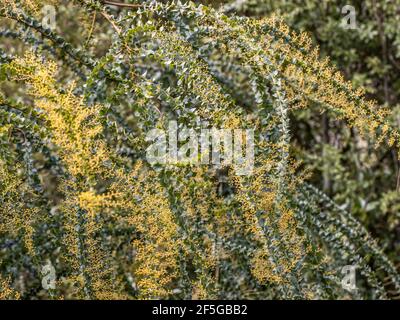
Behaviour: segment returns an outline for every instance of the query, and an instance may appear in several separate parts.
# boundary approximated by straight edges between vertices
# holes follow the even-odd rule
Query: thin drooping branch
[[[115,6],[119,7],[134,8],[139,8],[143,6],[140,4],[131,4],[118,2],[103,0],[103,4]]]

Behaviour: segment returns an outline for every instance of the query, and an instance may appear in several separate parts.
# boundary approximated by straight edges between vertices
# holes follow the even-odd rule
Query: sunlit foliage
[[[224,6],[221,10],[192,3],[149,1],[131,7],[115,8],[94,0],[76,0],[72,5],[86,22],[83,27],[86,39],[66,38],[61,19],[55,31],[41,25],[39,10],[43,1],[6,1],[0,8],[1,19],[5,26],[0,35],[15,46],[0,51],[1,96],[0,101],[0,235],[0,298],[151,299],[155,298],[202,299],[268,298],[291,299],[364,298],[391,298],[400,292],[400,277],[395,268],[366,230],[356,219],[307,181],[309,174],[293,156],[289,117],[292,111],[316,105],[357,130],[362,136],[396,150],[400,146],[399,134],[388,119],[389,112],[366,98],[362,89],[356,89],[320,54],[306,33],[294,33],[278,17],[256,19],[237,16]],[[153,128],[167,129],[170,119],[198,131],[206,126],[233,129],[254,128],[256,133],[255,168],[251,176],[237,176],[231,166],[150,166],[146,161],[146,133]],[[358,291],[348,292],[341,287],[341,268],[347,265],[358,265],[360,277]],[[41,268],[50,259],[58,275],[56,288],[47,291],[42,288]]]

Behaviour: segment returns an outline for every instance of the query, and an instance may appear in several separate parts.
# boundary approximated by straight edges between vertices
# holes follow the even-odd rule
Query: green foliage
[[[71,8],[60,0],[60,22],[55,30],[45,29],[40,20],[40,3],[33,1],[7,1],[0,6],[1,21],[0,76],[1,82],[0,111],[0,235],[0,298],[15,298],[146,299],[204,299],[270,298],[289,299],[394,298],[400,291],[400,276],[389,258],[359,220],[365,207],[390,213],[391,229],[398,225],[397,192],[385,189],[370,201],[364,200],[363,209],[353,208],[357,192],[371,187],[370,183],[384,178],[381,173],[355,179],[353,175],[365,173],[358,162],[369,153],[395,152],[400,145],[399,133],[388,110],[367,99],[360,85],[367,85],[367,94],[378,94],[369,87],[368,78],[390,81],[387,75],[389,60],[382,62],[371,56],[358,74],[353,68],[356,60],[351,51],[339,47],[329,32],[342,33],[334,22],[341,14],[332,14],[328,23],[319,25],[320,11],[329,8],[314,1],[307,1],[306,10],[291,12],[297,1],[288,1],[280,5],[270,1],[237,1],[214,9],[208,6],[172,1],[147,1],[125,8],[105,5],[96,0],[75,0]],[[231,166],[150,166],[146,161],[146,133],[153,128],[166,128],[170,119],[199,132],[204,126],[228,129],[256,128],[255,168],[252,176],[236,176]],[[322,43],[322,55],[332,54],[334,63],[346,61],[345,75],[354,81],[351,85],[313,46],[307,34],[292,32],[281,19],[269,16],[272,11],[279,13],[293,26],[314,31]],[[358,291],[347,292],[341,285],[341,269],[347,265],[358,265]],[[54,266],[58,277],[55,289],[43,289],[41,270],[49,259]],[[385,101],[391,104],[397,97],[397,87],[383,85]],[[344,137],[349,151],[344,153],[330,141]],[[386,5],[378,13],[395,19],[392,6]],[[389,28],[383,32],[396,44],[397,30]],[[356,34],[346,34],[346,45],[353,45]],[[365,26],[361,41],[371,41]],[[86,38],[80,38],[71,31],[75,26]],[[316,173],[311,179],[301,164]],[[325,112],[321,127],[317,110]],[[83,24],[71,19],[76,11]],[[306,23],[316,23],[315,31]],[[338,123],[336,131],[329,128]]]

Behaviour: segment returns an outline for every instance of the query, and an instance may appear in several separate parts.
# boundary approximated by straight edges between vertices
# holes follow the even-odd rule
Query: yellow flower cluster
[[[75,97],[73,84],[64,94],[58,91],[56,81],[56,65],[51,62],[43,65],[34,54],[28,53],[24,58],[13,61],[9,67],[18,80],[24,81],[30,85],[28,93],[35,98],[35,106],[42,111],[52,132],[52,141],[55,145],[69,175],[60,188],[65,195],[65,199],[60,207],[66,219],[65,232],[65,244],[71,255],[65,258],[76,272],[65,282],[72,281],[77,286],[87,287],[93,298],[119,297],[118,293],[119,281],[112,282],[116,275],[110,254],[105,252],[100,246],[97,236],[102,227],[102,219],[112,219],[133,226],[141,236],[131,243],[137,255],[131,270],[135,272],[141,297],[146,298],[164,297],[168,294],[168,284],[174,276],[179,246],[179,242],[175,241],[177,229],[167,201],[154,173],[149,173],[144,165],[139,162],[129,174],[115,165],[122,162],[100,137],[103,130],[99,114],[101,106],[85,106],[82,99]],[[96,190],[99,184],[109,181],[107,190],[100,193]],[[80,237],[84,233],[84,240]]]

